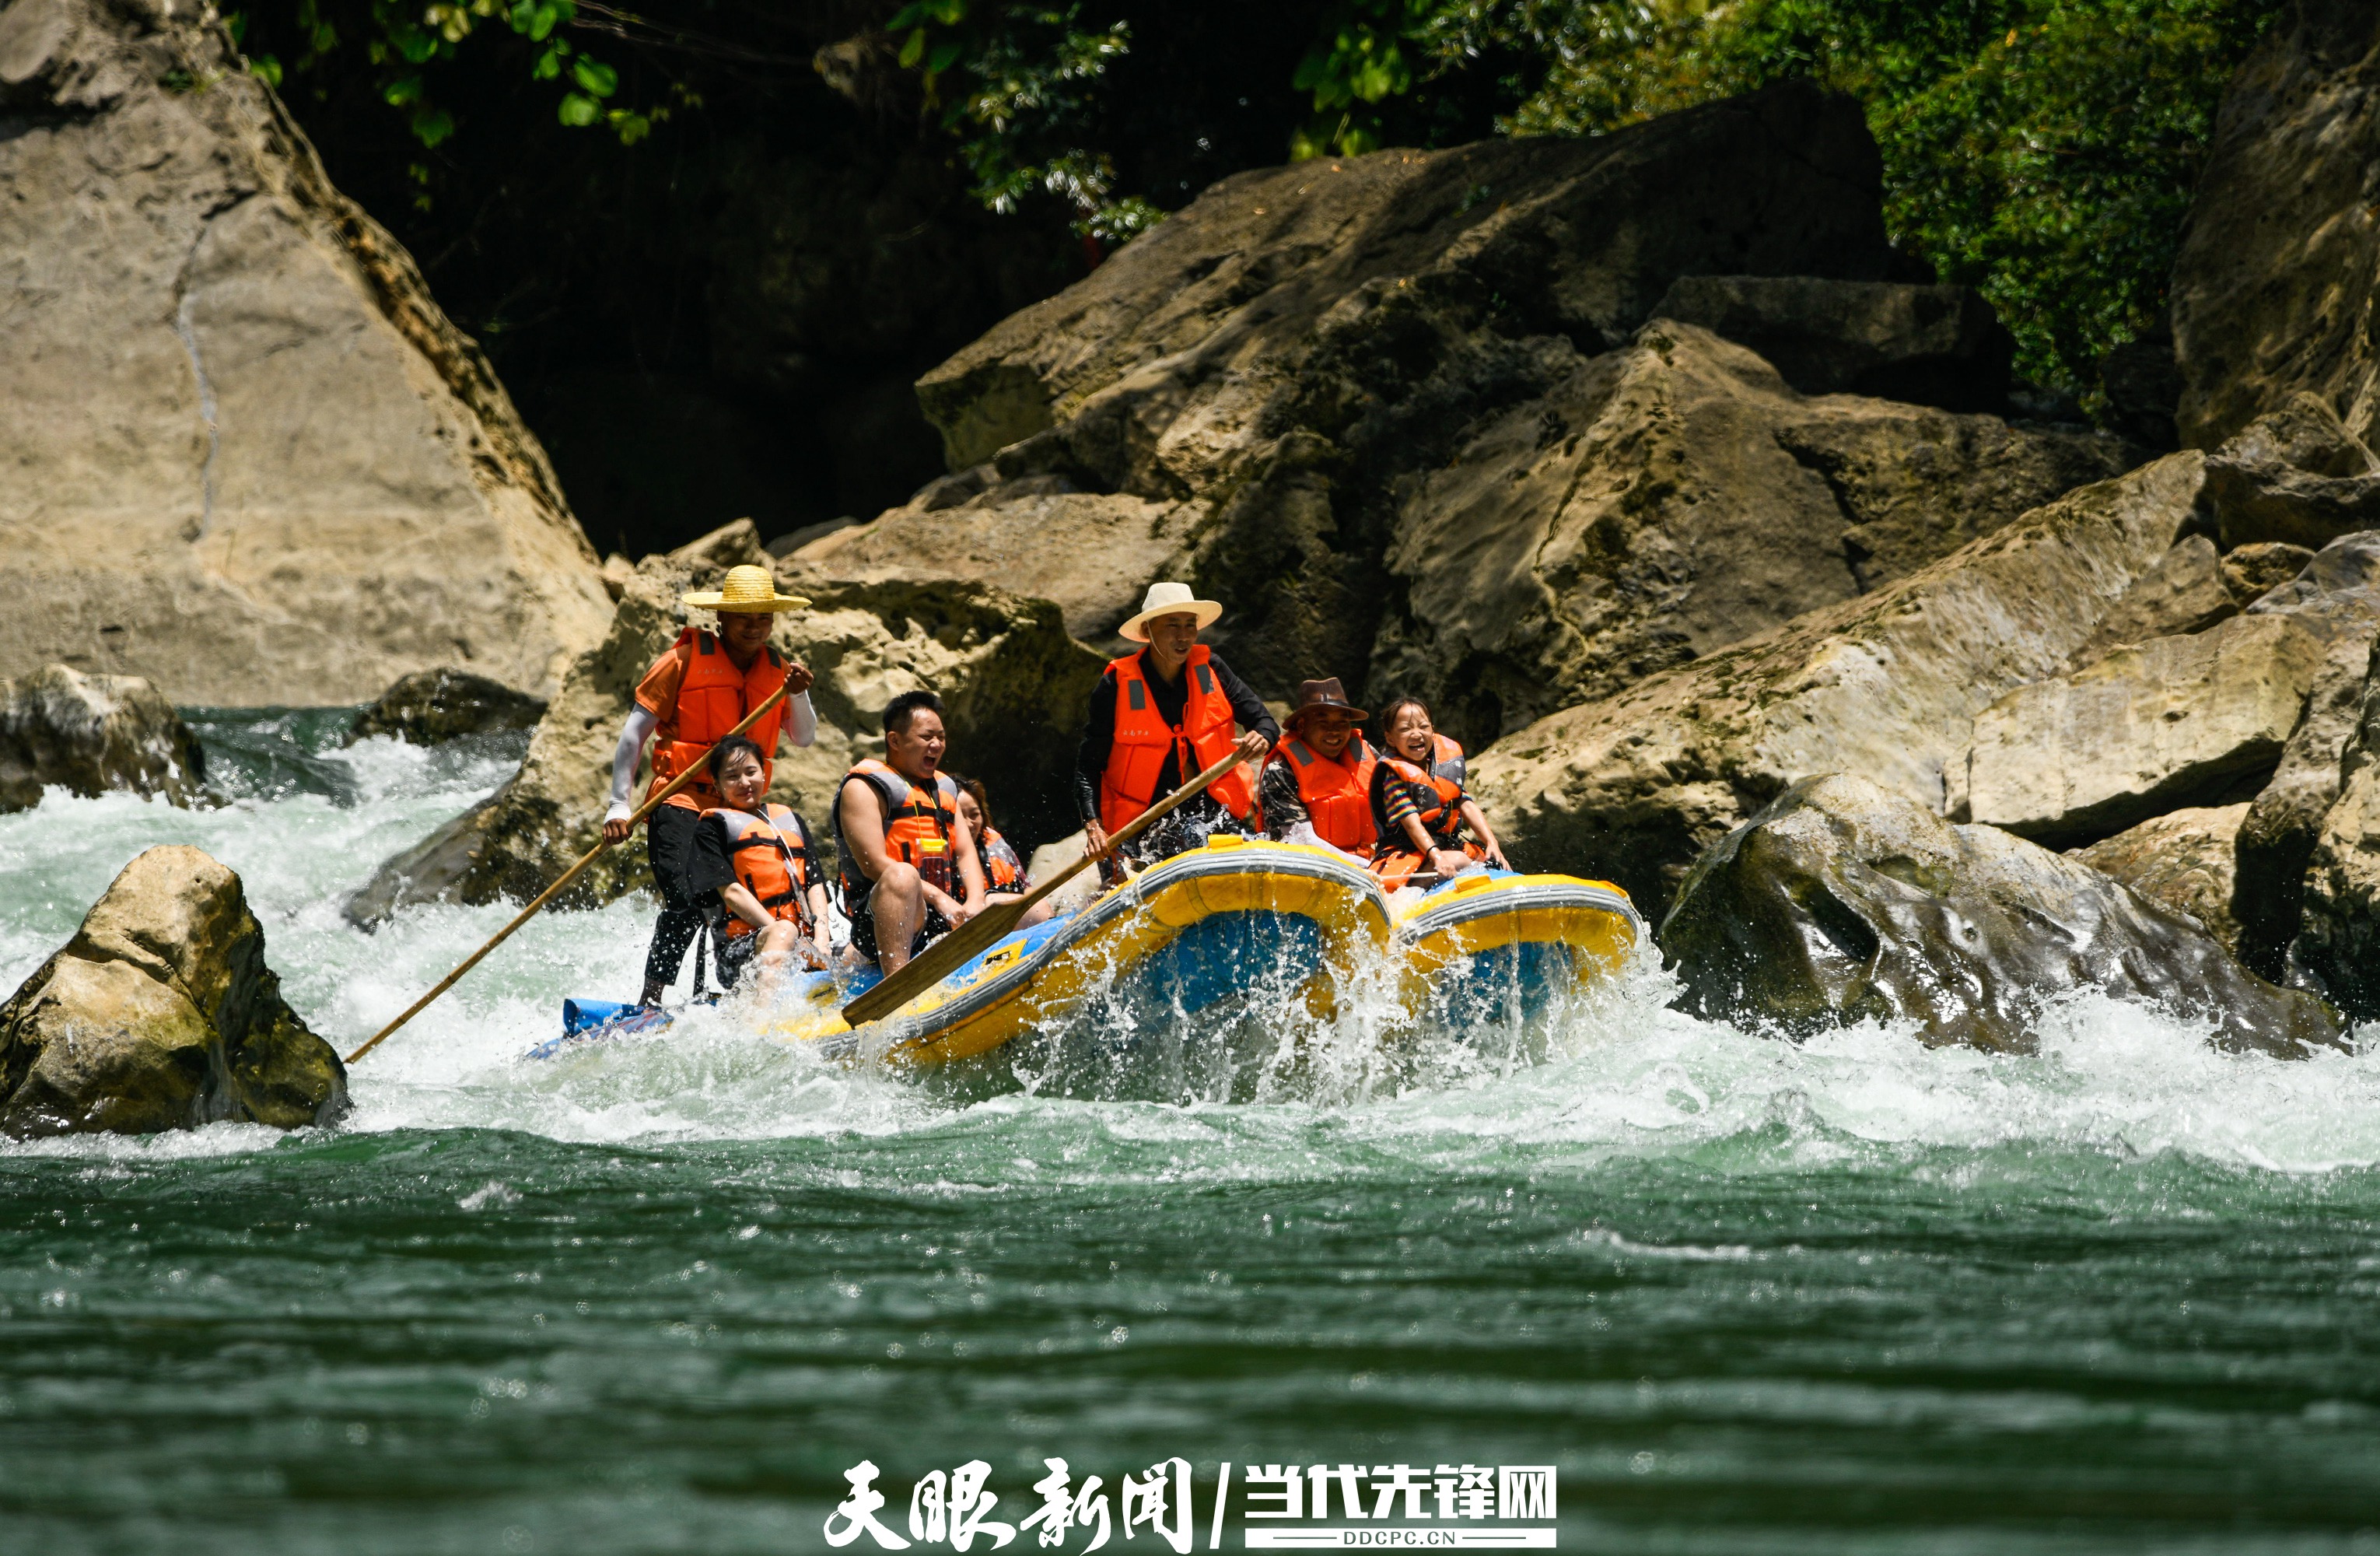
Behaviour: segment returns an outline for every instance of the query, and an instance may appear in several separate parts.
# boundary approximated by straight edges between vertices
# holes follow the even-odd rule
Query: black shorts
[[[870,905],[874,886],[871,881],[855,893],[850,883],[845,883],[844,909],[851,924],[851,946],[869,963],[880,963],[880,954]],[[914,957],[930,939],[947,931],[952,926],[936,909],[929,906],[926,909],[922,925],[909,954]]]
[[[716,963],[718,978],[722,990],[733,990],[758,953],[761,937],[757,933],[731,936],[722,932],[716,942]]]
[[[701,819],[699,813],[674,804],[658,807],[647,820],[648,853],[655,884],[665,908],[675,910],[700,909],[706,911],[720,905],[716,890],[696,891],[690,887],[689,874],[697,860],[696,836]]]

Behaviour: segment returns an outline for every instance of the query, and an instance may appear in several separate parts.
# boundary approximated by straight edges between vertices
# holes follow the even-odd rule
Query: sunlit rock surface
[[[2231,914],[2236,875],[2236,841],[2251,807],[2241,803],[2217,808],[2187,808],[2171,810],[2072,853],[2073,857],[2129,886],[2147,899],[2188,915],[2236,956],[2240,931]]]
[[[2338,1023],[2319,1000],[2252,976],[2192,918],[2154,902],[2094,869],[1989,826],[1950,824],[1924,804],[1855,776],[1831,775],[1799,782],[1695,863],[1659,933],[1664,953],[1686,989],[1682,1005],[1701,1016],[1770,1023],[1798,1034],[1868,1019],[1916,1021],[1925,1041],[2029,1053],[2042,1003],[2058,996],[2091,991],[2211,1019],[2223,1045],[2293,1056],[2338,1041]]]
[[[346,1105],[346,1074],[337,1054],[286,1005],[237,874],[195,847],[152,847],[131,861],[91,910],[74,938],[0,1006],[0,1133],[21,1137],[88,1132],[146,1133],[229,1120],[293,1128],[333,1121]]]
[[[541,452],[478,348],[442,314],[407,253],[330,183],[310,145],[200,7],[79,0],[14,0],[0,14],[0,674],[52,663],[147,677],[177,704],[326,706],[364,702],[406,671],[455,663],[522,690],[548,696],[576,655],[600,638],[610,613],[594,562]]]
[[[140,677],[83,674],[55,663],[29,675],[0,682],[0,812],[38,806],[44,787],[56,786],[86,796],[116,790],[161,796],[187,807],[200,792],[205,775],[203,752],[195,735],[153,686]]]

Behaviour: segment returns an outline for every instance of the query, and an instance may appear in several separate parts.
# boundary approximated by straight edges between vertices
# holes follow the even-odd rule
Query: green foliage
[[[1314,41],[1298,66],[1291,83],[1296,90],[1311,92],[1314,116],[1292,135],[1293,161],[1331,152],[1359,155],[1383,145],[1381,116],[1376,106],[1389,97],[1408,92],[1416,79],[1408,47],[1426,40],[1447,7],[1432,0],[1338,0],[1325,17]]]
[[[1504,121],[1510,133],[1594,133],[1800,74],[1860,99],[1884,157],[1886,221],[1897,242],[1932,263],[1944,279],[1979,286],[2017,336],[2019,370],[2041,384],[2093,397],[2097,357],[2157,322],[2179,234],[2227,79],[2279,6],[2275,0],[1633,0],[1470,6],[1456,31],[1518,43],[1550,62],[1541,81]]]

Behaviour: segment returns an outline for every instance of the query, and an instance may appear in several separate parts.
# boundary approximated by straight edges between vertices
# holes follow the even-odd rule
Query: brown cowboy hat
[[[1326,709],[1346,710],[1354,720],[1360,721],[1369,716],[1367,712],[1348,701],[1340,679],[1332,677],[1305,680],[1299,685],[1297,704],[1284,722],[1293,730],[1306,715]]]

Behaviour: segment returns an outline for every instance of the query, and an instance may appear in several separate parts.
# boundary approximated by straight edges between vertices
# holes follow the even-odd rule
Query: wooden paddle
[[[1027,911],[1083,870],[1142,833],[1156,821],[1204,790],[1246,759],[1235,751],[1199,774],[1192,783],[1158,803],[1110,838],[1107,849],[1097,857],[1087,854],[1020,899],[990,906],[940,940],[844,1008],[841,1015],[852,1027],[892,1015],[1013,930]]]
[[[476,965],[553,900],[613,844],[606,838],[601,840],[492,937],[397,1017],[350,1053],[344,1062],[352,1064],[405,1025],[466,975]],[[631,827],[697,779],[707,766],[712,744],[700,758],[634,811],[628,820]],[[790,686],[782,686],[718,742],[742,735],[789,695]]]

